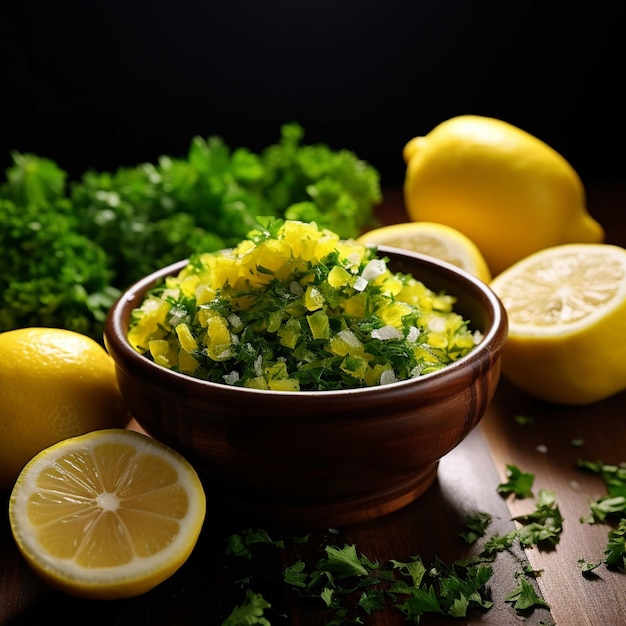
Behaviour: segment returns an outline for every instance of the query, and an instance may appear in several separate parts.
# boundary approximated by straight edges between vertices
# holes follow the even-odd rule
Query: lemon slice
[[[428,255],[450,263],[470,273],[487,283],[491,280],[491,275],[485,259],[477,246],[466,236],[454,228],[434,222],[409,222],[386,226],[366,232],[357,239],[358,243],[365,244],[391,246]]]
[[[205,494],[198,476],[190,464],[172,449],[140,433],[121,429],[106,429],[67,439],[41,451],[22,470],[11,493],[9,512],[11,528],[19,550],[34,571],[50,584],[68,594],[87,598],[108,599],[132,597],[148,591],[171,576],[186,560],[194,548],[204,520],[206,508]]]
[[[503,302],[509,318],[509,336],[503,352],[502,371],[507,378],[534,397],[551,402],[566,404],[589,404],[606,398],[626,389],[626,351],[622,348],[626,331],[626,249],[608,244],[565,244],[537,252],[511,266],[492,281],[491,287]]]

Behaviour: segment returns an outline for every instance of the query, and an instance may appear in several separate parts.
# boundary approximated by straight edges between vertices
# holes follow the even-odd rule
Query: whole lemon
[[[506,122],[493,118],[471,115],[465,115],[452,118],[440,124],[425,136],[412,138],[404,147],[403,154],[407,167],[404,185],[404,198],[408,216],[414,221],[435,221],[459,230],[476,244],[485,258],[494,276],[529,254],[548,247],[568,243],[601,243],[604,239],[604,230],[587,212],[584,186],[576,171],[559,153],[534,136]]]
[[[0,333],[0,397],[2,401],[0,411],[0,490],[11,489],[20,471],[31,458],[44,449],[64,439],[98,429],[126,426],[128,417],[117,385],[113,361],[103,347],[92,339],[76,332],[61,329],[30,327]]]

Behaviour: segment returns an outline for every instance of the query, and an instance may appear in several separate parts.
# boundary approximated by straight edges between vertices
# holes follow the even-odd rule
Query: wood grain
[[[556,549],[550,551],[528,550],[527,555],[534,569],[540,570],[539,585],[558,626],[579,626],[583,624],[626,624],[626,578],[624,573],[609,570],[603,565],[595,571],[596,576],[584,578],[577,561],[597,562],[602,560],[610,526],[581,523],[580,519],[588,516],[590,502],[606,494],[606,488],[598,476],[583,472],[577,465],[578,458],[615,464],[626,461],[626,392],[589,407],[567,407],[550,405],[530,399],[503,379],[500,384],[498,393],[480,426],[502,480],[506,478],[506,464],[514,464],[524,471],[535,475],[534,496],[542,489],[554,491],[564,522],[562,537]],[[512,517],[530,512],[534,504],[532,500],[507,500]],[[518,414],[533,421],[522,426],[514,419]]]

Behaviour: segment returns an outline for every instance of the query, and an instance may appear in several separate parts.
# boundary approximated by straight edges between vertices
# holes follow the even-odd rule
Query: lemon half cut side
[[[490,285],[502,301],[509,317],[509,336],[502,356],[502,371],[507,378],[534,397],[559,404],[588,404],[602,400],[626,389],[626,352],[623,348],[626,331],[626,249],[608,244],[565,244],[540,251],[516,263],[493,280]]]
[[[174,450],[140,433],[122,429],[108,429],[96,431],[62,441],[40,452],[22,470],[11,493],[9,511],[11,529],[19,550],[33,570],[54,587],[68,594],[92,599],[116,599],[136,596],[148,591],[171,576],[187,560],[197,541],[206,514],[206,499],[200,480],[192,466]]]
[[[491,275],[485,259],[479,249],[466,235],[451,227],[434,222],[408,222],[385,226],[366,232],[358,238],[356,242],[366,245],[384,245],[403,249],[428,255],[452,264],[466,271],[487,283],[491,281]]]

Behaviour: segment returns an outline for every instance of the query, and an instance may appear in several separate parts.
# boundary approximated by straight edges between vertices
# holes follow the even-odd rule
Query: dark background
[[[5,170],[12,149],[54,159],[75,178],[88,167],[104,170],[155,160],[162,154],[185,156],[192,136],[220,135],[231,147],[245,146],[256,151],[278,140],[281,124],[296,120],[305,128],[305,142],[350,149],[381,171],[383,185],[401,185],[405,170],[401,155],[404,143],[450,117],[467,113],[498,117],[537,135],[564,155],[586,181],[625,181],[625,117],[626,1],[560,2],[418,0],[236,0],[220,1],[76,0],[64,1],[0,0],[0,95],[2,122],[0,130],[0,164]]]

